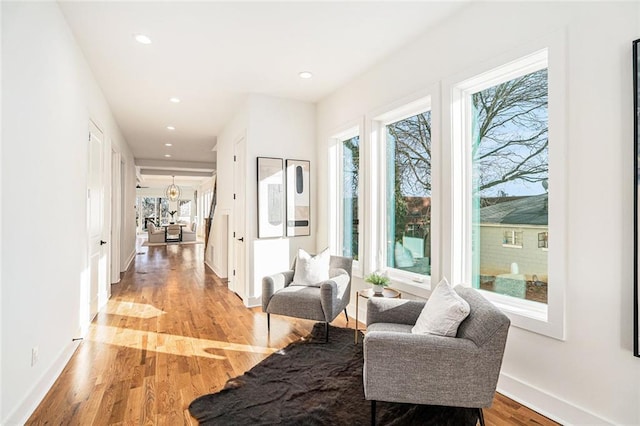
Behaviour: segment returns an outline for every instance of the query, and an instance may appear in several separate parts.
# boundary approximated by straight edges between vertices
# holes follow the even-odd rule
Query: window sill
[[[542,303],[503,295],[489,291],[478,289],[478,290],[486,299],[490,300],[493,304],[504,312],[522,316],[538,321],[542,321],[546,322],[548,317],[548,309],[547,305]]]
[[[417,282],[410,276],[390,272],[391,287],[399,291],[404,295],[406,293],[421,298],[427,299],[431,293],[431,277],[424,276],[423,282]]]
[[[564,330],[561,321],[554,322],[550,320],[548,305],[543,303],[507,296],[480,289],[477,289],[481,294],[507,315],[510,319],[513,326],[533,332],[560,340],[564,340]]]

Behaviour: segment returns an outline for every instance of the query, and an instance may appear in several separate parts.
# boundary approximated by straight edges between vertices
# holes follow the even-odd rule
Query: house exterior
[[[524,281],[534,281],[547,284],[548,258],[548,194],[521,197],[497,203],[480,208],[480,256],[479,275],[484,276],[497,276],[503,274],[510,274],[516,269],[515,273],[523,275]]]

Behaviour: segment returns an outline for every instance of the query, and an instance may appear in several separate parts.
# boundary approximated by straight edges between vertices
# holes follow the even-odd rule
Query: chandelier
[[[174,201],[178,200],[181,194],[181,192],[180,188],[176,185],[175,184],[175,178],[176,177],[172,176],[173,182],[172,184],[168,186],[165,192],[166,197],[170,200]]]

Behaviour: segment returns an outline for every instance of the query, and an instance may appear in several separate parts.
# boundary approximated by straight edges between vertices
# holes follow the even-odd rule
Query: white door
[[[104,195],[104,138],[102,133],[94,123],[90,122],[89,130],[88,165],[87,213],[89,268],[89,280],[85,298],[82,303],[88,303],[88,315],[87,322],[91,321],[99,309],[99,291],[106,289],[107,277],[107,257],[104,227],[105,204]]]
[[[234,178],[233,187],[234,193],[233,216],[233,270],[231,276],[230,289],[246,302],[246,297],[245,290],[246,286],[245,267],[245,252],[246,248],[245,233],[245,192],[244,187],[245,183],[244,148],[245,139],[243,138],[235,143],[234,148]]]

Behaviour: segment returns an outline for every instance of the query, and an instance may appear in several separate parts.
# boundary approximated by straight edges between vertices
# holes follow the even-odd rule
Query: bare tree
[[[472,94],[472,105],[474,114],[472,151],[474,167],[474,182],[481,197],[508,196],[508,183],[528,184],[545,181],[548,177],[548,89],[547,70],[543,69],[511,80]],[[391,140],[389,155],[395,165],[396,237],[403,235],[408,206],[403,197],[411,196],[428,197],[431,193],[431,113],[428,111],[386,126]]]
[[[431,111],[425,112],[391,124],[387,127],[389,134],[395,142],[394,155],[396,181],[402,181],[401,186],[398,186],[399,194],[419,196],[429,196],[431,189]]]
[[[344,186],[343,190],[346,190],[348,186],[352,197],[357,197],[358,192],[359,178],[359,137],[355,137],[342,141],[344,154],[343,157],[343,168],[344,180],[343,184]],[[348,150],[349,155],[345,154]],[[345,160],[349,159],[349,161]]]
[[[477,188],[482,195],[498,194],[505,191],[501,184],[519,181],[528,183],[541,182],[548,178],[548,118],[547,111],[548,97],[547,70],[543,69],[486,89],[472,95],[472,103],[474,111],[474,140],[472,150]],[[403,195],[425,196],[431,192],[431,112],[427,112],[390,124],[387,129],[395,144],[396,175],[402,181],[400,189]]]
[[[483,90],[473,95],[472,100],[476,119],[475,138],[473,149],[473,159],[477,166],[475,175],[477,187],[481,195],[498,194],[500,184],[518,181],[527,183],[542,182],[548,178],[548,87],[547,70],[544,69]]]

